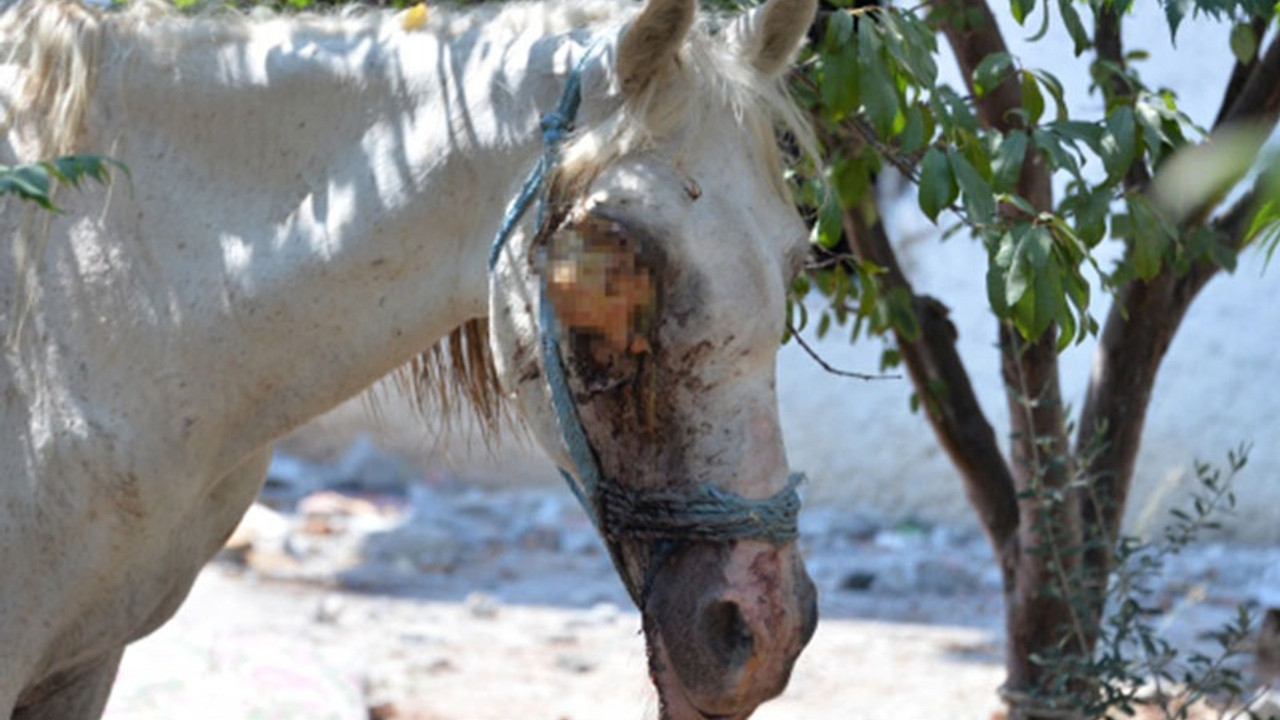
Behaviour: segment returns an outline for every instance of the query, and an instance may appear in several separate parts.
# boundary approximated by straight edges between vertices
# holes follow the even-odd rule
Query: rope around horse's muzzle
[[[561,473],[609,547],[610,557],[637,606],[643,608],[652,582],[664,560],[682,545],[692,542],[724,542],[753,539],[782,544],[796,539],[800,499],[797,489],[802,476],[792,475],[783,489],[768,498],[753,499],[707,484],[687,488],[626,488],[613,479],[605,478],[574,401],[560,351],[558,326],[544,275],[540,277],[539,313],[541,358],[553,406],[564,443],[574,466],[572,474],[561,468]],[[592,45],[570,73],[557,108],[541,118],[542,153],[508,208],[490,249],[489,270],[493,270],[507,241],[535,197],[539,198],[538,227],[547,222],[547,179],[558,163],[560,147],[573,125],[581,100],[581,75],[594,49]],[[650,542],[650,565],[644,578],[632,577],[618,545],[623,541]]]
[[[616,482],[602,483],[599,494],[602,531],[608,536],[641,540],[686,542],[755,539],[781,544],[796,539],[798,515],[801,503],[797,488],[802,479],[801,475],[793,473],[784,489],[771,497],[755,500],[709,485],[699,485],[689,489],[661,489],[639,490],[625,488]]]

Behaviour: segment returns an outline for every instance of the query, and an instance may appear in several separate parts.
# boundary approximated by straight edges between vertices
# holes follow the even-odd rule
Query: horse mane
[[[82,132],[86,108],[92,93],[102,46],[102,13],[70,0],[52,0],[46,3],[24,3],[18,0],[0,4],[0,52],[12,67],[22,67],[24,77],[14,78],[13,95],[0,95],[0,130],[7,132],[17,130],[28,134],[22,139],[33,144],[40,157],[67,154],[75,150]],[[48,122],[52,118],[60,118],[62,122]]]
[[[599,120],[588,122],[566,143],[554,182],[561,196],[575,196],[616,159],[645,149],[677,132],[690,146],[723,125],[726,108],[749,133],[759,151],[760,172],[773,179],[779,196],[790,201],[783,179],[784,160],[776,136],[785,131],[804,155],[816,160],[816,143],[804,114],[792,100],[782,79],[762,77],[718,32],[728,19],[706,14],[686,38],[673,82],[655,82]],[[125,7],[106,10],[88,7],[75,0],[0,0],[0,56],[7,56],[11,67],[23,68],[12,95],[1,95],[0,133],[16,131],[30,160],[79,152],[87,109],[106,50],[128,53],[128,42],[109,42],[142,33],[171,32],[177,48],[183,34],[237,33],[273,17],[211,7],[188,18],[164,0],[132,0]],[[395,373],[397,384],[422,409],[430,407],[446,419],[469,407],[485,430],[497,431],[513,418],[508,397],[500,385],[490,346],[487,317],[469,320]],[[603,22],[619,29],[637,8],[610,0],[532,0],[461,7],[430,5],[425,30],[447,40],[481,24],[511,31],[559,33]],[[391,22],[392,11],[359,7],[354,10],[288,16],[300,23]]]

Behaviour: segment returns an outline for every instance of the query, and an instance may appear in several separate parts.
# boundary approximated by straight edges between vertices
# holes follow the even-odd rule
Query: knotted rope
[[[797,538],[797,518],[801,503],[796,488],[802,480],[802,475],[792,474],[784,491],[768,498],[752,500],[710,485],[701,485],[691,489],[639,490],[626,489],[615,482],[602,486],[601,500],[605,527],[609,533],[622,537],[649,540],[698,541],[723,541],[737,539],[759,539],[778,544]]]

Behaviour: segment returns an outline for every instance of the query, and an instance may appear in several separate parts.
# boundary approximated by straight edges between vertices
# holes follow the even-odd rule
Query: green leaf
[[[1029,141],[1027,134],[1021,130],[1015,130],[1001,138],[992,160],[992,187],[997,192],[1008,192],[1013,190],[1020,176]]]
[[[814,234],[813,241],[825,249],[830,250],[836,247],[843,235],[843,214],[838,202],[833,198],[829,198],[819,207],[818,218],[814,226]]]
[[[848,44],[854,30],[854,21],[850,13],[844,12],[830,13],[827,19],[826,31],[823,41],[824,52],[833,53],[838,52]]]
[[[1050,233],[1044,226],[1021,224],[1013,228],[1004,284],[1005,290],[1004,305],[1012,307],[1019,303],[1044,269],[1050,258],[1053,241]]]
[[[937,66],[934,56],[937,50],[936,39],[933,29],[922,19],[912,13],[902,15],[900,27],[904,35],[905,59],[902,63],[910,69],[920,87],[933,87],[937,81]]]
[[[944,84],[937,87],[930,95],[930,101],[938,118],[938,123],[947,130],[949,134],[956,134],[962,131],[970,131],[976,133],[978,129],[978,122],[976,117],[973,113],[970,101],[961,97],[950,87]]]
[[[1204,226],[1199,226],[1191,231],[1191,236],[1187,243],[1193,247],[1192,254],[1197,258],[1206,258],[1229,273],[1235,270],[1238,258],[1238,254],[1225,239],[1211,229]]]
[[[1074,47],[1073,52],[1077,58],[1092,45],[1091,40],[1075,8],[1072,0],[1059,0],[1059,9],[1069,35],[1072,39]]]
[[[1258,183],[1259,189],[1258,197],[1249,226],[1244,236],[1246,244],[1259,244],[1268,266],[1280,242],[1280,164],[1280,156],[1272,152],[1262,164],[1262,175]]]
[[[1118,106],[1107,117],[1105,123],[1106,130],[1100,141],[1100,148],[1102,152],[1102,160],[1110,180],[1117,181],[1127,173],[1135,160],[1137,147],[1136,143],[1137,127],[1133,109],[1127,106]]]
[[[1063,349],[1071,340],[1072,334],[1076,336],[1076,341],[1083,341],[1096,324],[1088,313],[1090,297],[1090,287],[1088,282],[1076,267],[1064,274],[1067,296],[1076,313],[1072,312],[1070,307],[1063,305],[1060,310],[1058,320],[1063,328],[1063,335],[1059,340],[1059,350]],[[1077,313],[1082,322],[1078,326],[1074,319]]]
[[[922,211],[935,223],[939,212],[952,204],[958,196],[958,188],[946,155],[936,147],[930,147],[921,160],[919,186],[919,204]]]
[[[1063,86],[1056,76],[1046,71],[1037,69],[1029,72],[1047,90],[1055,103],[1056,113],[1056,118],[1059,122],[1068,120],[1068,113]]]
[[[1079,165],[1071,153],[1064,148],[1063,143],[1056,134],[1041,128],[1032,130],[1032,139],[1035,147],[1047,156],[1052,169],[1064,169],[1071,173],[1079,182],[1084,182],[1081,174]]]
[[[1033,268],[1027,266],[1026,257],[1019,257],[1019,247],[1025,242],[1027,226],[1021,225],[1013,229],[1008,245],[1002,245],[1002,254],[997,264],[1002,267],[1003,275],[1001,285],[1004,294],[999,300],[999,307],[1011,308],[1024,296],[1034,279],[1035,272]]]
[[[56,210],[49,196],[52,185],[49,167],[40,163],[12,167],[0,165],[0,194],[16,194],[20,197],[33,201],[48,210]]]
[[[947,154],[957,183],[962,193],[962,204],[972,223],[989,224],[995,213],[995,199],[991,186],[961,153],[953,151]]]
[[[1054,318],[1060,327],[1060,331],[1056,345],[1056,351],[1060,353],[1070,346],[1073,339],[1077,333],[1077,323],[1074,315],[1071,311],[1069,307],[1064,304],[1060,304]]]
[[[59,179],[77,188],[86,177],[105,184],[109,181],[108,166],[113,166],[127,174],[127,169],[124,165],[113,159],[97,155],[87,154],[81,154],[56,158],[51,162],[53,174]]]
[[[1013,67],[1014,59],[1008,52],[990,53],[983,58],[975,68],[972,77],[974,92],[977,97],[982,97],[990,92],[1008,77],[1010,71]]]
[[[1183,125],[1193,127],[1192,123],[1173,104],[1171,95],[1162,96],[1142,95],[1135,101],[1134,108],[1137,119],[1142,131],[1143,144],[1154,168],[1158,169],[1159,165],[1175,151],[1186,145],[1187,141],[1182,129]]]
[[[1049,129],[1053,132],[1076,144],[1083,143],[1093,151],[1097,156],[1102,156],[1101,140],[1105,133],[1105,129],[1095,122],[1088,122],[1069,120],[1061,122],[1054,122]]]
[[[845,44],[819,56],[820,92],[822,103],[828,117],[839,122],[858,108],[860,76],[856,47],[850,44]],[[835,15],[842,16],[843,12]]]
[[[1043,266],[1039,268],[1035,274],[1031,290],[1025,293],[1012,309],[1014,323],[1026,339],[1034,341],[1039,338],[1048,328],[1059,314],[1059,309],[1064,305],[1064,295],[1062,285],[1062,273],[1055,256],[1050,253]],[[1037,226],[1037,230],[1049,235],[1043,227]]]
[[[1028,216],[1033,217],[1041,213],[1024,198],[1014,193],[998,193],[996,196],[998,206],[1001,203],[1008,203]]]
[[[1150,280],[1160,271],[1165,253],[1171,242],[1172,238],[1163,225],[1147,201],[1141,195],[1128,199],[1129,217],[1128,231],[1131,242],[1130,255],[1135,273],[1142,280]]]
[[[898,110],[898,95],[896,87],[880,53],[881,43],[874,24],[869,22],[860,24],[858,31],[858,57],[860,77],[860,98],[863,106],[874,127],[881,138],[889,138]]]
[[[1252,61],[1256,56],[1258,44],[1258,39],[1250,23],[1239,23],[1234,26],[1230,35],[1230,45],[1233,53],[1239,63],[1246,64]]]
[[[1009,310],[1006,300],[1009,294],[1006,282],[1008,275],[1008,269],[1012,261],[1014,242],[1012,232],[1006,231],[995,243],[989,246],[989,259],[986,280],[986,285],[989,304],[998,317],[1007,317]]]
[[[1135,116],[1141,125],[1149,147],[1153,155],[1157,154],[1160,144],[1173,145],[1175,141],[1165,131],[1163,114],[1158,107],[1151,103],[1145,98],[1141,98],[1134,104]]]
[[[887,310],[889,325],[904,339],[909,342],[914,342],[919,336],[920,330],[913,306],[912,294],[904,287],[898,286],[890,289],[888,293],[881,296]]]
[[[1074,214],[1076,221],[1075,229],[1081,240],[1090,248],[1094,247],[1105,237],[1107,217],[1110,209],[1111,195],[1105,188],[1096,190],[1075,196],[1079,200],[1074,205]]]
[[[890,347],[883,350],[880,362],[880,371],[883,372],[900,366],[902,362],[900,349]]]
[[[903,153],[912,153],[921,148],[929,138],[926,137],[925,116],[928,112],[927,107],[917,104],[912,104],[905,109],[905,126],[898,138],[898,148]]]
[[[1033,11],[1035,7],[1035,0],[1011,0],[1011,10],[1014,18],[1020,25],[1024,24],[1025,20]]]
[[[1182,21],[1188,13],[1195,8],[1195,0],[1162,0],[1165,10],[1166,18],[1170,28],[1170,38],[1172,43],[1176,46],[1176,37],[1177,31]]]
[[[1033,126],[1039,123],[1045,108],[1045,102],[1038,83],[1030,72],[1025,70],[1020,73],[1020,80],[1022,107],[1027,115],[1027,125]]]
[[[831,183],[834,187],[841,204],[845,208],[855,207],[865,196],[870,186],[870,169],[867,154],[838,157],[834,162],[831,171]]]
[[[106,185],[110,180],[109,170],[113,167],[128,175],[128,168],[114,159],[100,155],[80,154],[59,157],[51,160],[10,167],[0,164],[0,194],[15,194],[24,199],[32,201],[50,211],[61,212],[52,201],[51,194],[54,180],[78,189],[86,178]]]

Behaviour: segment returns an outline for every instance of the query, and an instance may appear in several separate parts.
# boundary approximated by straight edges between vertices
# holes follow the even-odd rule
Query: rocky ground
[[[584,515],[564,490],[481,490],[444,477],[418,478],[364,444],[333,468],[279,457],[265,495],[226,552],[203,573],[190,599],[172,622],[128,652],[107,713],[108,720],[153,720],[176,717],[225,720],[434,720],[655,718],[655,699],[648,683],[639,621]],[[820,590],[822,622],[785,695],[760,710],[759,719],[896,718],[987,720],[1001,715],[996,690],[1002,678],[999,577],[982,537],[914,523],[885,524],[843,508],[806,507],[801,527],[810,570]],[[1208,632],[1231,618],[1240,603],[1259,610],[1280,605],[1280,549],[1206,543],[1170,559],[1169,579],[1157,583],[1151,599],[1174,643],[1204,645]],[[1238,662],[1253,682],[1255,669],[1250,646]],[[1273,695],[1256,706],[1272,703],[1264,714],[1280,715],[1280,700]]]

